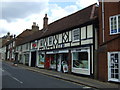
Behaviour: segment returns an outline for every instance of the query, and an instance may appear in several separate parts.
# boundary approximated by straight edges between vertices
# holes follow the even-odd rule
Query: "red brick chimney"
[[[32,29],[33,30],[39,30],[39,26],[35,24],[37,23],[35,22],[33,22]]]
[[[45,16],[43,19],[43,29],[47,29],[48,27],[48,18],[46,13]]]

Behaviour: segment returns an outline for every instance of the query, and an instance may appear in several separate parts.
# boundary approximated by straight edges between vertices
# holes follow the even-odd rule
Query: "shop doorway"
[[[31,67],[35,67],[36,65],[36,52],[31,52]]]
[[[46,55],[45,63],[45,67],[46,69],[50,69],[50,59],[48,55]]]
[[[45,67],[48,69],[51,69],[56,70],[56,54],[47,54],[46,57]]]
[[[57,64],[57,71],[62,72],[68,72],[68,53],[62,53],[64,54],[60,54],[58,55]]]

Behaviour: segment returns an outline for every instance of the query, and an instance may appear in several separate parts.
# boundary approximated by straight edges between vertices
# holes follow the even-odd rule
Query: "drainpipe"
[[[103,38],[103,43],[105,41],[104,38],[104,0],[102,0],[102,26],[103,36],[102,34]]]

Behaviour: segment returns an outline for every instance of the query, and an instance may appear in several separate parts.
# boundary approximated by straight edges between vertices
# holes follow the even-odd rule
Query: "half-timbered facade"
[[[93,75],[96,73],[94,69],[95,68],[95,64],[97,61],[94,55],[95,50],[97,50],[97,40],[98,20],[98,16],[97,14],[98,8],[96,4],[94,4],[77,12],[58,20],[48,25],[47,22],[48,22],[47,13],[44,18],[44,22],[43,29],[36,32],[32,35],[30,37],[26,37],[24,41],[21,42],[21,45],[28,43],[30,43],[29,56],[29,66],[35,66],[48,69],[53,69],[57,71],[64,72],[69,72],[86,75],[92,76]]]

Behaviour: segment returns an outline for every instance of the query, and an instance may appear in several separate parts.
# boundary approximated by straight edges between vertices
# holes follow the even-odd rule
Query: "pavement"
[[[116,90],[120,90],[120,84],[118,83],[108,82],[104,82],[93,79],[87,77],[83,77],[71,74],[58,72],[57,71],[44,69],[34,67],[30,67],[22,64],[18,64],[18,68],[19,67],[29,70],[36,72],[41,73],[45,75],[46,75],[57,78],[72,82],[79,84],[80,84],[90,87],[98,89],[111,89],[111,88]],[[3,61],[10,64],[12,64],[12,62],[8,61]]]

